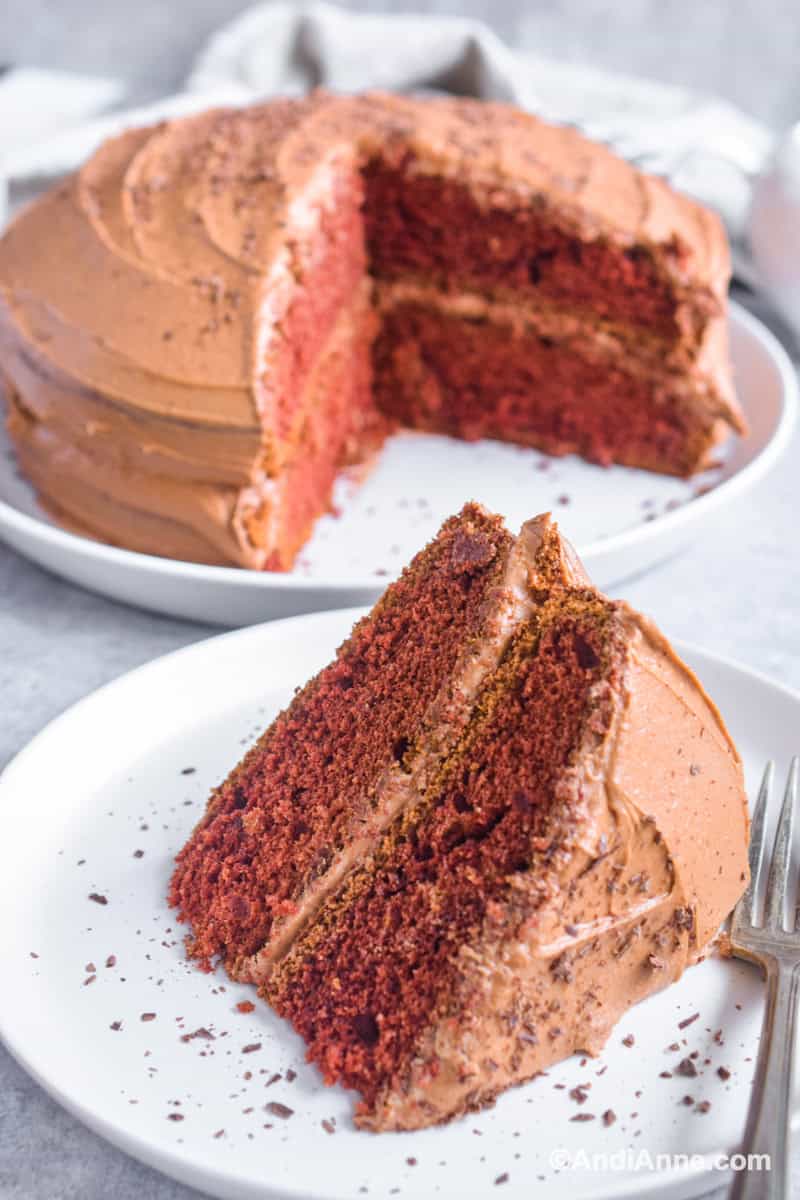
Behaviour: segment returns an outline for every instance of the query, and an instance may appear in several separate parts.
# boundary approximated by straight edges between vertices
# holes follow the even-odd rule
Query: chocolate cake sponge
[[[300,1032],[325,1079],[358,1091],[357,1123],[373,1130],[420,1128],[478,1107],[576,1050],[599,1051],[617,1018],[633,1003],[678,978],[713,937],[746,885],[748,821],[740,760],[719,715],[695,678],[649,621],[595,590],[549,516],[533,519],[514,539],[498,518],[468,504],[420,554],[355,629],[332,663],[301,691],[212,797],[205,816],[178,857],[169,900],[191,926],[188,951],[204,969],[221,960],[233,978],[255,983],[263,997]]]

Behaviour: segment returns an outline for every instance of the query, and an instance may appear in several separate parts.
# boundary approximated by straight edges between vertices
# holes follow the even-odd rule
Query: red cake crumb
[[[169,899],[194,926],[190,952],[206,965],[217,953],[231,959],[253,953],[263,945],[274,922],[291,915],[308,875],[323,875],[335,851],[370,814],[369,790],[380,771],[404,758],[419,722],[466,641],[479,631],[485,594],[501,569],[510,539],[497,520],[468,505],[461,517],[448,523],[439,539],[407,568],[369,617],[357,627],[333,664],[302,692],[222,786],[193,837],[179,856]],[[291,747],[301,743],[307,747],[302,759],[290,754]]]
[[[624,249],[600,239],[585,243],[552,226],[531,205],[511,208],[510,203],[485,210],[459,181],[416,172],[410,155],[397,165],[375,160],[365,169],[367,245],[373,272],[383,278],[419,276],[449,291],[470,287],[480,291],[500,289],[501,293],[546,298],[585,308],[606,317],[656,329],[667,338],[677,337],[675,295],[659,276],[653,257],[640,247]]]
[[[645,376],[630,374],[625,363],[587,358],[580,348],[528,332],[520,335],[507,325],[484,320],[467,321],[421,305],[403,304],[386,311],[374,349],[374,386],[377,403],[384,412],[401,424],[471,440],[488,437],[537,447],[555,455],[576,452],[602,465],[619,462],[685,475],[694,470],[708,438],[709,428],[689,426],[692,419],[681,402],[667,404]]]

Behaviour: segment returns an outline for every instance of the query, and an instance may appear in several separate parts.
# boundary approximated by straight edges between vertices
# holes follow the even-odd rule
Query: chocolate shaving
[[[287,1119],[294,1115],[294,1110],[280,1102],[272,1101],[265,1106],[265,1110],[273,1115],[283,1119]]]
[[[681,930],[691,931],[693,925],[693,917],[692,910],[687,907],[678,907],[675,911],[673,919],[676,927]]]
[[[181,1042],[186,1043],[196,1039],[209,1040],[214,1040],[214,1034],[204,1027],[201,1027],[192,1032],[181,1035]]]
[[[551,964],[551,975],[557,980],[566,983],[572,982],[573,975],[567,956],[562,954]]]

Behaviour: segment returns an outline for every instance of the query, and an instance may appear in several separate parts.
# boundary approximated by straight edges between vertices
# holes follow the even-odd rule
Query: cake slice
[[[548,515],[534,519],[513,539],[498,518],[468,504],[418,556],[356,628],[330,664],[299,693],[212,797],[203,819],[178,857],[169,898],[192,927],[188,953],[206,968],[219,958],[234,979],[249,981],[301,1034],[326,1081],[358,1090],[357,1124],[375,1130],[421,1128],[478,1107],[576,1050],[597,1052],[627,1007],[675,979],[709,944],[746,884],[748,818],[739,756],[712,701],[655,627],[624,604],[598,593]]]

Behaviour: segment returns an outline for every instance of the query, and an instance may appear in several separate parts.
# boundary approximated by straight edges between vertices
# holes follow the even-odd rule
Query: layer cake
[[[745,428],[731,385],[725,323],[729,254],[716,216],[569,129],[551,126],[508,106],[457,99],[420,99],[376,94],[346,98],[317,93],[303,100],[278,100],[244,110],[218,110],[126,133],[104,144],[80,171],[24,211],[0,240],[0,368],[8,383],[11,440],[44,502],[64,523],[105,540],[155,554],[269,570],[289,570],[316,517],[327,510],[337,471],[370,457],[398,424],[469,439],[487,437],[685,476],[708,466],[722,437]]]
[[[356,1123],[372,1130],[412,1129],[440,1122],[489,1103],[497,1094],[577,1050],[595,1054],[627,1007],[675,980],[707,947],[746,885],[748,820],[740,760],[721,718],[697,680],[649,621],[594,589],[550,517],[535,518],[512,538],[499,518],[468,504],[413,561],[341,647],[332,663],[304,687],[211,797],[206,813],[178,858],[169,898],[190,925],[188,953],[204,969],[221,962],[234,979],[249,982],[302,1035],[324,1078],[360,1092]]]

